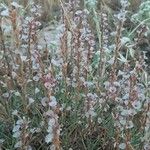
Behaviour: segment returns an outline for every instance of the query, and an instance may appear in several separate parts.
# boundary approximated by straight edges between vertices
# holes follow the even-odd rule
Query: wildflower
[[[40,77],[37,75],[33,77],[33,80],[37,82],[39,81]]]
[[[5,98],[8,98],[10,94],[7,92],[5,94],[4,92],[2,96]]]
[[[49,106],[54,107],[56,107],[57,103],[56,98],[53,96],[51,96],[49,104]]]
[[[56,79],[54,79],[54,77],[50,74],[52,73],[49,73],[43,77],[44,85],[47,89],[49,89],[53,88],[56,84]]]
[[[22,6],[15,2],[13,2],[10,4],[16,8],[22,8]]]
[[[56,123],[54,118],[50,118],[48,122],[48,127],[47,131],[48,133],[45,138],[45,142],[48,143],[52,142],[52,141],[54,137],[53,129],[55,125],[55,123]]]
[[[127,123],[127,127],[126,125],[127,129],[130,129],[134,127],[134,125],[132,121],[128,121]]]
[[[142,105],[140,101],[134,101],[132,104],[133,108],[137,109],[135,110],[140,110],[142,106]]]
[[[39,88],[35,88],[35,94],[39,93],[40,92]]]
[[[48,104],[45,104],[49,101],[48,97],[44,97],[43,99],[42,97],[41,103],[44,107]]]
[[[15,109],[12,113],[12,115],[16,115],[17,116],[18,115],[18,111],[16,110]]]
[[[29,98],[29,104],[30,106],[33,102],[34,103],[35,100],[33,98]]]
[[[121,149],[125,149],[126,148],[126,144],[125,143],[121,143],[120,145],[119,143],[119,148]]]

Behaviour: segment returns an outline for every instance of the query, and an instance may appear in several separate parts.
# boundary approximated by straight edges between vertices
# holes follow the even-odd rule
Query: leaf
[[[123,55],[119,53],[120,58],[117,59],[120,60],[122,62],[126,63],[127,61],[127,60]]]
[[[129,51],[131,57],[133,58],[135,53],[134,49],[130,48]]]
[[[98,66],[98,64],[100,60],[100,52],[98,52],[100,51],[96,52],[93,58],[92,67],[97,68]]]

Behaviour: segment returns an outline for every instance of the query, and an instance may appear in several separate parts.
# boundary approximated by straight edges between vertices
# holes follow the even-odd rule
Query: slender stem
[[[144,20],[135,27],[129,35],[130,36],[140,27],[143,23],[149,20],[150,20],[150,18],[148,18]]]

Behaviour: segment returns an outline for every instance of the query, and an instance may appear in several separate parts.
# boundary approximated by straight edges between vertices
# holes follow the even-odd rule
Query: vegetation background
[[[109,150],[150,150],[150,70],[150,0],[144,0],[65,0],[0,0],[0,149],[5,150]]]

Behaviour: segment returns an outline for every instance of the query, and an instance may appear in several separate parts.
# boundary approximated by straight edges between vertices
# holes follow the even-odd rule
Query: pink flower
[[[49,89],[55,86],[56,84],[56,79],[54,79],[54,77],[49,73],[43,77],[44,85],[47,89]]]

